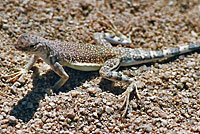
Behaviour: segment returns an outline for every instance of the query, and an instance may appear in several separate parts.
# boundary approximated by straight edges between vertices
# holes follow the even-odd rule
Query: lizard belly
[[[82,71],[96,71],[100,69],[102,65],[97,63],[71,63],[64,65],[67,66],[67,67]]]

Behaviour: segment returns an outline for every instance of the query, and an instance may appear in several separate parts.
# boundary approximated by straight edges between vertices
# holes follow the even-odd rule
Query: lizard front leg
[[[51,65],[51,67],[55,73],[59,75],[61,77],[60,80],[57,81],[52,88],[55,90],[58,89],[64,85],[65,83],[69,78],[68,74],[67,74],[61,64],[57,62],[55,62],[55,63]]]
[[[35,62],[36,62],[39,57],[35,55],[33,55],[30,60],[29,62],[24,69],[17,69],[20,71],[9,75],[3,76],[3,77],[7,79],[6,82],[15,82],[19,79],[20,80],[23,76],[23,75],[29,71],[33,66]]]
[[[125,107],[122,117],[124,117],[127,112],[129,104],[130,93],[131,94],[134,90],[136,94],[135,95],[137,99],[140,99],[140,97],[137,90],[137,87],[133,79],[128,77],[129,76],[126,76],[121,73],[116,71],[120,66],[120,59],[118,58],[115,58],[107,60],[101,68],[99,72],[102,77],[109,80],[114,81],[116,81],[128,83],[130,84],[127,89],[122,95],[122,97],[118,100],[124,99],[124,101],[121,108],[120,108],[121,110],[124,106]],[[135,86],[135,91],[134,89]]]

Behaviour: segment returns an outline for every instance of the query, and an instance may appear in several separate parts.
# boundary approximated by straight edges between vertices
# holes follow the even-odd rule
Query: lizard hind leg
[[[99,72],[102,77],[109,80],[113,81],[117,82],[116,81],[128,83],[130,84],[127,89],[122,95],[122,96],[119,100],[119,101],[124,100],[122,105],[120,109],[120,111],[123,107],[124,109],[124,111],[122,115],[122,119],[126,114],[129,106],[130,96],[133,91],[135,91],[136,95],[136,98],[139,99],[140,99],[140,96],[138,94],[137,87],[135,83],[132,78],[128,78],[130,77],[123,75],[122,73],[115,71],[119,68],[120,64],[120,59],[118,58],[112,58],[114,59],[110,59],[106,61],[102,67]]]
[[[131,38],[132,32],[129,33],[129,37],[126,36],[118,30],[118,29],[115,25],[113,21],[107,16],[103,14],[103,13],[99,11],[98,14],[104,18],[104,19],[108,20],[109,24],[105,22],[101,21],[100,22],[104,25],[105,25],[111,29],[106,31],[110,32],[108,33],[104,33],[104,39],[105,39],[109,42],[113,44],[117,44],[128,45],[132,44],[132,42]],[[114,34],[109,34],[112,33]]]

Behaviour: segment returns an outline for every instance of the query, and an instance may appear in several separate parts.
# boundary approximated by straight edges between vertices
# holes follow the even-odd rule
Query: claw
[[[124,99],[124,100],[121,107],[120,106],[120,110],[121,110],[125,107],[124,111],[122,115],[122,118],[124,118],[127,112],[130,100],[130,95],[131,93],[134,89],[133,87],[135,87],[135,91],[135,95],[138,100],[140,100],[140,97],[138,93],[137,86],[134,82],[132,83],[131,83],[127,89],[122,95],[122,97],[117,101]]]
[[[23,73],[24,74],[28,71],[25,69],[20,69],[22,70],[17,69],[20,71],[9,75],[3,76],[2,77],[7,79],[6,82],[16,82],[17,80],[22,78],[23,77]]]

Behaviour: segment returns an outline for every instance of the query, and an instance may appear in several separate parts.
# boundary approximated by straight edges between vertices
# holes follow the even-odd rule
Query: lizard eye
[[[33,49],[37,47],[37,45],[41,42],[38,42],[38,43],[30,45],[29,48]]]

